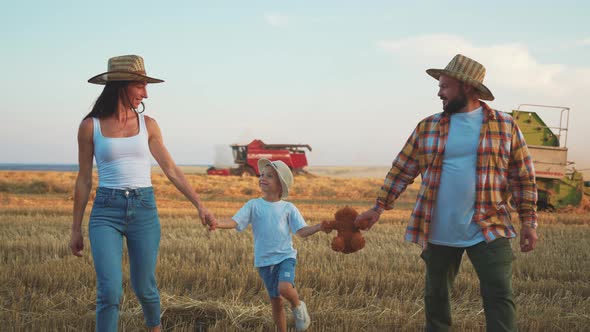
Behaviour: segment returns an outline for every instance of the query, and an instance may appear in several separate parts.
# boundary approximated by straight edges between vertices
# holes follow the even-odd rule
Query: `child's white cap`
[[[284,199],[288,197],[289,190],[293,183],[293,175],[288,165],[283,162],[284,161],[279,160],[275,161],[271,161],[267,159],[258,159],[258,169],[260,173],[263,168],[269,165],[276,170],[279,177],[282,189],[282,193],[281,198]]]

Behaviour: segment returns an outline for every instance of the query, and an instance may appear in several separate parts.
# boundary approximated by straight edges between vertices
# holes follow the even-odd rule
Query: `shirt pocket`
[[[511,147],[511,136],[504,134],[497,134],[491,136],[490,143],[490,166],[494,166],[497,167],[496,171],[505,171],[508,167],[510,161]]]

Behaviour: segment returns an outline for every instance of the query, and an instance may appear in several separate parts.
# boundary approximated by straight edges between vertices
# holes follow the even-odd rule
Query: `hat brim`
[[[108,82],[113,81],[136,81],[150,83],[161,83],[165,81],[163,80],[135,73],[125,72],[110,72],[105,72],[95,76],[89,79],[88,83],[104,85]]]
[[[259,159],[257,163],[259,172],[260,173],[262,169],[268,165],[274,169],[279,177],[280,182],[281,184],[282,192],[281,199],[284,199],[288,197],[289,189],[286,182],[277,168],[270,160],[266,159]]]
[[[438,81],[441,75],[445,75],[449,76],[466,83],[472,86],[478,90],[480,99],[489,101],[493,101],[495,98],[492,93],[485,85],[478,81],[474,80],[467,76],[463,74],[442,69],[429,69],[425,72]]]

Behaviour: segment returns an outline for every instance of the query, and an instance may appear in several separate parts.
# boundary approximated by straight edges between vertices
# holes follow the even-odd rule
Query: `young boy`
[[[254,264],[263,280],[270,297],[272,306],[273,319],[279,331],[286,331],[286,320],[281,296],[290,302],[295,320],[295,326],[298,331],[306,330],[311,323],[305,303],[299,300],[298,293],[294,286],[295,269],[297,252],[293,247],[290,232],[305,238],[321,230],[321,224],[307,226],[301,214],[293,204],[282,200],[287,198],[289,190],[293,182],[293,176],[288,166],[282,161],[270,161],[266,159],[259,159],[258,164],[260,173],[259,186],[262,192],[262,197],[250,200],[230,219],[215,221],[209,223],[210,230],[235,228],[239,231],[243,231],[248,225],[252,224],[254,243]]]

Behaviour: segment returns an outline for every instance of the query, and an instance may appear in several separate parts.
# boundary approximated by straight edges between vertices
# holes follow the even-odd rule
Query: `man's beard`
[[[458,96],[451,100],[449,100],[447,104],[443,106],[443,109],[446,114],[453,114],[458,112],[462,109],[467,106],[467,102],[468,102],[466,94],[462,91]]]

